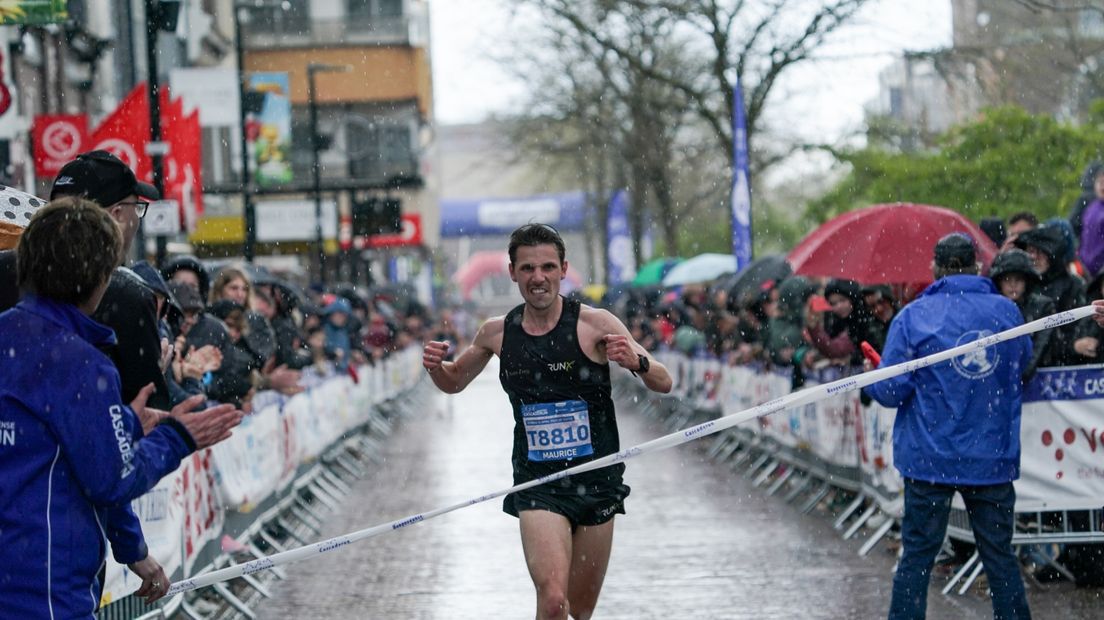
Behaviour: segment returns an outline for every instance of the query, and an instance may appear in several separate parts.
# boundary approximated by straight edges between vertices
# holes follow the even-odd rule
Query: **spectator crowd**
[[[650,350],[676,350],[690,357],[715,356],[729,364],[755,364],[791,373],[793,388],[800,388],[808,370],[831,365],[851,368],[851,372],[862,372],[864,342],[881,353],[891,321],[918,291],[903,285],[790,275],[779,280],[765,279],[743,295],[732,296],[731,281],[719,280],[711,284],[690,285],[668,290],[656,286],[622,290],[615,299],[606,299],[613,310],[622,315],[636,340]],[[996,291],[1016,304],[1025,323],[1104,298],[1104,164],[1095,162],[1087,168],[1081,181],[1084,192],[1071,208],[1069,217],[1041,220],[1031,212],[1019,212],[1006,219],[986,218],[979,226],[999,250],[987,273]],[[1023,369],[1023,382],[1029,382],[1039,368],[1104,363],[1104,328],[1092,321],[1080,321],[1034,333],[1032,361]],[[1079,584],[1104,585],[1104,549],[1090,545],[1066,545],[1059,561],[1075,575]],[[1050,515],[1050,525],[1058,526],[1064,518],[1074,530],[1089,528],[1090,513],[1084,511]],[[1052,567],[1045,567],[1036,577],[1043,580],[1062,578]]]

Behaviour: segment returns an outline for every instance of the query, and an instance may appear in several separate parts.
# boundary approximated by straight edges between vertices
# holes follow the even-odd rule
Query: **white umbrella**
[[[686,260],[673,267],[669,273],[665,276],[662,282],[663,286],[674,286],[712,281],[723,275],[737,272],[737,265],[736,256],[729,254],[705,253]]]
[[[17,189],[0,185],[0,249],[9,249],[15,246],[19,237],[34,213],[38,208],[46,204],[44,200]]]
[[[47,201],[17,189],[11,187],[0,185],[0,220],[24,228],[33,214],[38,208],[45,205]]]

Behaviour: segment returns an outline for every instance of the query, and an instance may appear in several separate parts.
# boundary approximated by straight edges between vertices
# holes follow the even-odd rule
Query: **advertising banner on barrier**
[[[1025,392],[1021,429],[1021,479],[1016,483],[1017,508],[1023,510],[1049,509],[1096,509],[1104,505],[1104,367],[1042,368]]]
[[[160,563],[168,576],[183,565],[181,538],[184,526],[185,504],[180,481],[182,470],[178,470],[164,478],[146,494],[132,502],[132,507],[142,524],[142,529],[150,555]],[[101,605],[106,605],[136,590],[141,584],[141,579],[123,566],[116,563],[109,552],[107,561]]]
[[[170,576],[194,575],[203,547],[223,536],[226,510],[246,512],[275,493],[290,486],[301,463],[322,454],[345,433],[371,417],[373,404],[395,396],[416,384],[424,374],[420,369],[421,347],[410,347],[372,365],[359,368],[360,383],[354,383],[348,375],[322,376],[307,372],[309,390],[289,398],[270,391],[256,393],[253,413],[246,417],[230,438],[212,448],[185,458],[180,467],[147,493],[132,503],[152,555]],[[108,554],[101,606],[133,594],[142,581]]]
[[[898,471],[893,467],[892,448],[892,431],[896,410],[883,407],[875,402],[860,409],[861,424],[859,428],[859,437],[861,488],[864,493],[875,498],[884,512],[896,516],[903,516],[903,481]]]
[[[1018,511],[1099,509],[1104,502],[1104,366],[1081,367],[1041,369],[1025,390],[1021,430],[1021,478],[1016,482]],[[756,432],[801,456],[838,467],[855,468],[855,475],[866,493],[878,499],[884,511],[900,515],[902,482],[892,460],[892,429],[896,411],[876,405],[862,406],[857,392],[843,392],[814,403],[776,413],[748,423]],[[686,395],[699,408],[712,408],[719,404],[724,414],[745,409],[783,396],[791,392],[789,368],[767,370],[756,365],[720,367],[719,388],[716,401],[710,397],[713,368],[702,360],[669,351],[657,356],[676,376],[675,392]],[[826,383],[843,377],[846,369],[826,369],[807,373],[806,386]]]
[[[207,450],[187,457],[173,474],[166,477],[148,493],[132,502],[132,507],[142,523],[142,530],[151,554],[170,576],[181,567],[187,574],[191,570],[200,550],[207,543],[221,535],[224,521],[224,510],[219,504],[216,494],[211,451]],[[102,599],[102,606],[124,597],[136,590],[141,584],[141,580],[124,566],[118,565],[108,553]]]

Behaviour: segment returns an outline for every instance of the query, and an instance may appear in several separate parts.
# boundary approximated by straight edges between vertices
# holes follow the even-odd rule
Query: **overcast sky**
[[[862,127],[863,105],[877,95],[878,72],[892,61],[894,51],[931,49],[951,44],[951,0],[875,0],[833,51],[834,60],[795,68],[774,88],[774,123],[781,123],[803,137],[830,143]],[[508,7],[510,0],[430,0],[436,116],[440,124],[476,122],[495,112],[507,112],[515,108],[526,86],[510,78],[492,58],[497,40],[518,26]]]

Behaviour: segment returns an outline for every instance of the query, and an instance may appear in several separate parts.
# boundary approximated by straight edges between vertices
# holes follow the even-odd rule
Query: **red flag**
[[[147,92],[145,83],[141,83],[134,88],[123,101],[95,130],[92,141],[93,150],[106,150],[113,153],[131,168],[139,179],[149,180],[152,174],[150,158],[145,154],[144,146],[149,140],[150,131]]]
[[[164,124],[164,138],[170,145],[170,152],[165,161],[165,180],[166,198],[178,200],[185,228],[191,231],[203,212],[202,191],[202,152],[201,131],[197,109],[187,116],[182,116]]]
[[[180,206],[182,220],[187,230],[193,230],[195,222],[203,213],[201,172],[202,142],[198,111],[186,116],[182,99],[172,97],[167,86],[161,86],[159,91],[162,139],[170,148],[163,160],[163,173],[164,199],[176,200]],[[132,168],[139,179],[152,182],[152,159],[147,155],[145,146],[150,140],[148,97],[147,86],[143,83],[135,87],[117,108],[96,129],[91,140],[92,148],[108,150],[116,155]]]
[[[51,179],[56,175],[63,165],[81,153],[89,150],[88,119],[86,114],[78,115],[35,115],[32,127],[32,139],[34,155],[35,173],[40,178]]]

